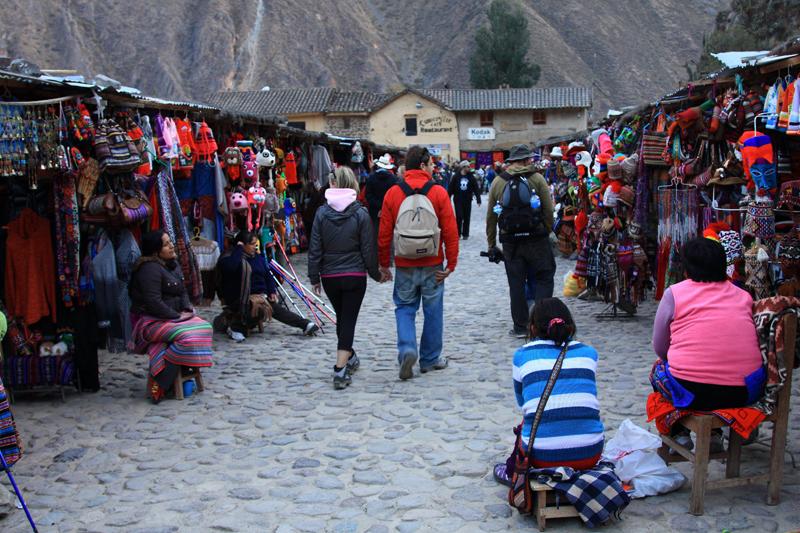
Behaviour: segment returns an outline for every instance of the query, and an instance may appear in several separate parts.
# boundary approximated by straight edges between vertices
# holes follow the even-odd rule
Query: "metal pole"
[[[0,451],[0,461],[2,461],[2,467],[5,471],[10,481],[18,499],[20,502],[34,533],[38,533],[38,530],[30,513],[23,497],[16,483],[14,478],[1,450]]]
[[[325,301],[320,298],[306,287],[298,280],[296,278],[292,277],[290,273],[285,270],[280,264],[272,260],[270,263],[274,262],[276,269],[280,271],[283,275],[288,277],[294,281],[308,294],[317,302],[326,308],[330,312],[335,314],[335,311],[328,306]]]
[[[285,298],[289,300],[292,305],[298,313],[298,314],[307,319],[306,315],[302,311],[300,308],[299,309],[287,292],[277,280],[272,272],[270,270],[270,274],[275,282],[276,285],[280,291],[284,294]]]

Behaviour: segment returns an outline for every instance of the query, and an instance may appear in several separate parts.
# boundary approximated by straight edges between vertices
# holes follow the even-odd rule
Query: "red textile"
[[[298,183],[296,162],[294,154],[290,151],[285,158],[284,175],[285,173],[286,180],[289,185],[294,185]]]
[[[492,160],[494,163],[499,162],[504,162],[504,153],[501,151],[496,151],[492,153]]]
[[[764,413],[756,409],[747,407],[715,410],[710,412],[681,409],[676,408],[658,392],[653,392],[648,396],[646,409],[649,422],[655,418],[657,430],[662,434],[668,434],[673,424],[682,418],[692,415],[713,415],[719,418],[745,439],[749,437],[751,433],[766,417]]]
[[[412,260],[400,258],[395,258],[395,264],[399,267],[412,267],[435,266],[444,262],[443,243],[446,250],[447,262],[446,267],[451,271],[455,270],[457,262],[459,247],[459,238],[454,211],[447,192],[442,186],[434,185],[429,192],[428,196],[436,211],[441,231],[441,241],[438,256]],[[386,193],[381,214],[378,244],[379,250],[379,264],[384,267],[390,267],[390,246],[393,238],[394,228],[400,206],[406,195],[399,186],[395,185]],[[428,173],[416,169],[406,171],[404,179],[412,189],[421,188],[432,178]]]
[[[28,208],[22,210],[20,216],[8,224],[5,284],[5,293],[10,317],[20,317],[27,326],[33,324],[45,317],[50,317],[55,323],[56,313],[55,262],[49,221]]]

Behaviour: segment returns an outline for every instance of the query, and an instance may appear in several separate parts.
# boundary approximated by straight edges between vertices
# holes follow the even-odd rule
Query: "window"
[[[351,127],[351,121],[350,117],[343,117],[342,120],[342,128],[348,131]]]
[[[405,116],[405,136],[417,136],[417,116]]]
[[[493,127],[494,123],[494,116],[492,111],[481,111],[480,114],[480,127]]]
[[[306,129],[306,123],[303,121],[293,122],[291,121],[287,123],[288,126],[294,128],[304,130]]]
[[[541,110],[534,110],[532,116],[533,125],[543,125],[547,123],[547,116],[545,111]]]

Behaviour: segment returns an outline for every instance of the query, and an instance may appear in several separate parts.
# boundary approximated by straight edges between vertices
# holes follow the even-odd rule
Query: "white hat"
[[[592,159],[591,154],[587,151],[582,151],[577,153],[575,157],[575,162],[576,166],[584,165],[588,170],[592,164]]]
[[[376,163],[377,166],[383,169],[391,169],[396,168],[392,162],[391,157],[388,153],[386,153],[380,157]]]
[[[470,161],[466,160],[462,160],[459,164],[459,167],[470,167],[471,165]]]
[[[557,146],[553,147],[550,153],[550,158],[557,157],[563,157],[562,151],[560,146]]]

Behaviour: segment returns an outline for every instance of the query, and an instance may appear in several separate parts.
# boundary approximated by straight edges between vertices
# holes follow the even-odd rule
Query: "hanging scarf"
[[[167,233],[174,244],[183,275],[187,291],[192,302],[198,302],[202,295],[202,281],[196,258],[190,244],[190,239],[187,227],[181,213],[180,204],[173,183],[171,167],[165,167],[157,174],[157,183],[162,227]]]
[[[57,284],[60,290],[62,302],[66,308],[71,308],[77,305],[80,285],[80,239],[78,206],[75,177],[73,173],[64,173],[56,177],[53,188],[55,211],[55,231],[57,278]]]
[[[682,247],[688,241],[696,237],[698,233],[698,221],[699,213],[697,193],[696,188],[684,188],[670,187],[658,191],[658,230],[659,252],[657,298],[660,298],[666,288],[683,280],[683,269],[680,259]]]

